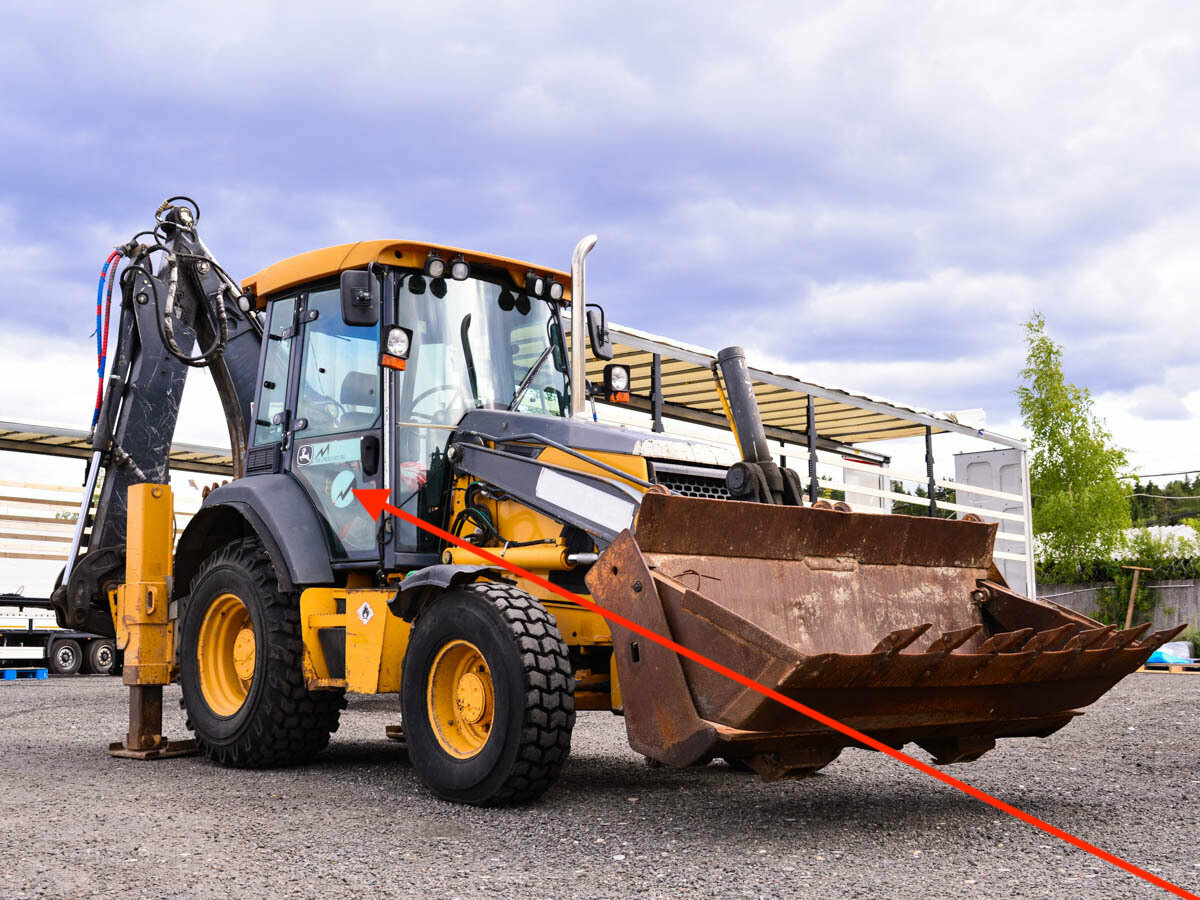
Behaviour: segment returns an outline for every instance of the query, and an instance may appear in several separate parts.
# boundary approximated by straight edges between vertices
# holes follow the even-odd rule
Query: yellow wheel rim
[[[252,682],[256,659],[256,643],[250,614],[243,602],[235,594],[223,593],[213,601],[206,612],[200,627],[197,651],[197,666],[201,691],[208,706],[215,714],[226,717],[234,715],[244,704]]]
[[[464,640],[452,640],[441,649],[434,660],[429,674],[427,692],[427,712],[435,736],[444,750],[456,758],[471,758],[482,750],[490,735],[494,718],[494,690],[490,670],[482,654],[474,644]]]

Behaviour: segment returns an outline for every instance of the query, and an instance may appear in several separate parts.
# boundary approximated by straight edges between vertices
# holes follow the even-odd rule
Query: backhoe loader
[[[236,283],[199,237],[199,209],[185,197],[159,208],[154,227],[125,245],[114,366],[106,382],[73,552],[53,597],[61,625],[117,636],[131,693],[130,732],[114,753],[142,758],[171,754],[161,730],[161,685],[178,680],[197,749],[224,766],[261,767],[303,763],[327,745],[349,693],[399,693],[401,724],[388,733],[405,741],[415,771],[437,797],[478,806],[532,801],[551,786],[567,759],[577,709],[623,713],[631,747],[654,762],[683,768],[720,758],[769,780],[809,775],[832,761],[852,740],[495,565],[396,516],[373,520],[352,492],[386,488],[392,505],[893,746],[916,742],[942,764],[977,759],[1003,736],[1049,736],[1138,666],[1174,632],[1116,631],[1064,608],[1011,592],[992,561],[996,525],[976,521],[864,514],[807,503],[797,475],[772,459],[740,349],[722,350],[718,368],[740,457],[722,464],[701,444],[592,421],[589,395],[604,389],[616,401],[629,389],[628,372],[610,362],[602,389],[585,380],[586,353],[611,359],[603,315],[587,309],[585,265],[595,237],[579,242],[569,272],[438,244],[399,240],[364,241],[296,255]],[[173,546],[168,454],[186,374],[199,366],[211,370],[227,417],[237,477],[211,491]],[[675,492],[681,472],[715,485],[710,500]]]

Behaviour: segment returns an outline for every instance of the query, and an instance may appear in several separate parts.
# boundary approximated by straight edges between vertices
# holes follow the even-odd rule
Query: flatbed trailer
[[[52,605],[48,598],[32,598],[17,594],[0,594],[0,670],[33,667],[47,668],[51,674],[75,674],[83,672],[98,674],[116,674],[120,669],[114,639],[86,632],[62,628],[57,625]]]

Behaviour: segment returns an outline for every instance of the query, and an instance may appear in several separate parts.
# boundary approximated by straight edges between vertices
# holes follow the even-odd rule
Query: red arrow
[[[405,516],[403,512],[396,508],[391,506],[389,502],[391,491],[387,489],[356,489],[352,492],[374,520],[378,520],[385,508],[398,515]]]
[[[1119,858],[956,778],[794,700],[731,669],[580,596],[519,567],[483,548],[477,547],[392,505],[388,500],[391,492],[386,489],[358,489],[353,492],[374,520],[386,511],[484,559],[563,598],[665,647],[848,736],[857,742],[883,753],[979,800],[1182,898],[1200,900],[1199,896]]]

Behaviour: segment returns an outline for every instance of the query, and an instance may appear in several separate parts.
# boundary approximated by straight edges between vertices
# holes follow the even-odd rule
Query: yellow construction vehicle
[[[62,624],[118,636],[132,693],[130,734],[113,752],[145,758],[188,749],[163,741],[159,716],[162,685],[178,678],[197,747],[219,764],[256,768],[305,762],[326,745],[349,693],[399,693],[403,739],[419,776],[439,797],[475,805],[530,801],[550,787],[567,758],[577,709],[623,712],[632,747],[659,763],[685,767],[720,756],[769,778],[810,774],[833,759],[850,740],[701,667],[400,518],[371,518],[353,491],[386,488],[393,505],[574,592],[896,747],[915,740],[943,763],[977,758],[1003,736],[1050,734],[1134,669],[1172,633],[1117,632],[1065,609],[1010,592],[991,560],[995,526],[979,522],[861,514],[806,504],[797,475],[772,461],[740,349],[721,351],[718,375],[742,461],[715,467],[695,443],[593,422],[586,408],[591,390],[618,401],[629,393],[629,370],[609,362],[602,387],[586,383],[586,353],[612,360],[603,311],[585,309],[585,262],[594,237],[576,246],[570,273],[482,253],[414,241],[366,241],[300,254],[235,283],[200,241],[195,203],[175,197],[160,208],[148,242],[125,245],[115,367],[106,384],[75,548],[54,599]],[[210,368],[225,406],[238,478],[213,490],[172,548],[167,456],[185,374],[192,367]],[[684,468],[730,500],[675,495],[669,475]]]

